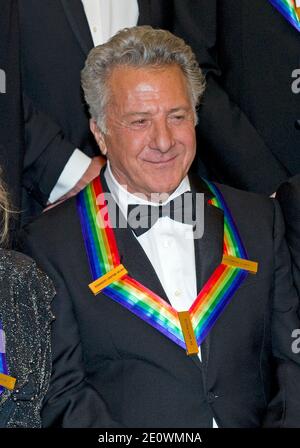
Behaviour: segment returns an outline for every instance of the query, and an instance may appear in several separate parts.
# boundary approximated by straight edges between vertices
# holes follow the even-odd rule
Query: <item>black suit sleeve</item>
[[[25,132],[25,155],[23,173],[23,185],[27,190],[38,202],[45,206],[50,194],[66,164],[75,149],[75,145],[66,140],[61,130],[48,116],[41,112],[36,110],[28,97],[23,94],[24,108]]]
[[[286,229],[286,237],[292,257],[294,282],[300,298],[300,175],[297,175],[281,185],[276,195],[276,197],[280,203],[281,208],[285,219]]]
[[[295,329],[300,328],[299,311],[299,301],[292,281],[290,257],[287,245],[284,236],[284,222],[278,202],[274,201],[275,206],[274,233],[274,269],[273,292],[272,323],[272,347],[274,359],[277,367],[277,378],[279,386],[279,390],[269,405],[264,426],[296,427],[300,428],[300,354],[295,351],[293,347],[294,339],[292,335]],[[276,413],[280,407],[279,402],[284,403],[284,413],[279,413],[276,418]]]
[[[186,3],[179,0],[174,0],[174,33],[180,36],[191,46],[197,57],[198,61],[206,76],[207,86],[199,111],[198,138],[199,156],[210,172],[211,177],[218,181],[239,188],[257,192],[270,194],[277,190],[278,185],[290,175],[272,153],[272,148],[267,147],[263,140],[242,110],[231,100],[221,84],[222,72],[218,64],[217,43],[217,0],[190,0]]]
[[[53,280],[56,290],[56,295],[52,302],[52,311],[56,319],[52,324],[52,372],[49,389],[44,401],[41,414],[43,427],[89,428],[104,427],[114,428],[121,426],[112,418],[106,405],[101,396],[86,379],[81,340],[76,317],[73,310],[72,299],[62,277],[55,266],[47,259],[45,251],[41,251],[41,245],[35,243],[35,238],[23,229],[19,243],[23,251],[29,254],[37,261],[39,265]]]

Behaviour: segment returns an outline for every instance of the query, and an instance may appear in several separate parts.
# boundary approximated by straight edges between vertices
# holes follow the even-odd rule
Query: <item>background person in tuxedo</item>
[[[147,23],[160,27],[168,27],[168,17],[170,13],[170,1],[146,0],[65,0],[47,0],[42,2],[38,0],[19,0],[20,18],[22,67],[22,78],[24,94],[26,142],[25,165],[23,180],[28,194],[23,204],[27,215],[35,216],[50,200],[51,203],[76,193],[94,177],[98,174],[103,163],[89,130],[88,116],[80,88],[80,73],[89,50],[94,46],[104,42],[120,28]]]
[[[184,38],[193,48],[202,67],[206,73],[207,83],[206,93],[199,111],[199,119],[198,160],[204,163],[209,172],[208,177],[238,188],[264,193],[272,194],[284,180],[300,172],[300,91],[299,87],[300,75],[300,33],[273,5],[269,0],[221,0],[192,0],[184,2],[174,0],[174,23],[173,32]]]
[[[280,203],[284,215],[286,227],[286,237],[291,252],[293,264],[293,271],[294,281],[300,297],[300,175],[297,175],[282,184],[277,191],[276,197]]]
[[[57,292],[52,306],[56,319],[53,325],[53,375],[42,413],[43,426],[87,427],[211,427],[217,425],[221,427],[299,426],[300,398],[299,381],[293,391],[286,383],[287,371],[299,380],[300,362],[299,356],[291,351],[291,333],[300,323],[297,315],[298,299],[291,281],[290,262],[279,205],[272,199],[218,185],[232,214],[250,259],[259,263],[257,276],[249,276],[238,290],[201,346],[199,355],[187,356],[186,351],[132,312],[103,293],[94,296],[88,287],[92,279],[81,226],[85,223],[82,200],[84,195],[74,198],[45,213],[23,231],[22,248],[30,253],[54,280]],[[220,263],[223,255],[224,213],[207,201],[215,195],[201,179],[193,180],[188,173],[196,151],[195,129],[196,117],[195,109],[203,92],[203,77],[190,47],[168,32],[147,27],[136,27],[119,33],[109,42],[90,51],[82,77],[86,99],[92,116],[91,129],[102,152],[108,159],[108,165],[101,171],[100,178],[105,191],[110,191],[125,218],[130,204],[149,205],[148,199],[153,192],[170,194],[167,203],[189,190],[204,193],[204,236],[193,239],[193,227],[187,223],[175,221],[168,215],[158,219],[155,224],[140,235],[127,226],[113,228],[120,257],[130,276],[157,294],[178,311],[187,310]],[[147,196],[144,200],[137,197],[137,191]]]

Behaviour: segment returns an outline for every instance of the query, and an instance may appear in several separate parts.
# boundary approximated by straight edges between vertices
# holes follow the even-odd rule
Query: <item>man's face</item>
[[[178,66],[174,65],[161,68],[148,67],[144,68],[122,67],[117,67],[113,69],[109,82],[110,96],[106,111],[106,134],[101,133],[93,121],[90,126],[101,149],[108,156],[113,174],[120,184],[127,185],[128,191],[135,193],[142,193],[148,196],[152,193],[170,193],[175,190],[187,173],[194,158],[196,148],[194,114],[184,75]]]

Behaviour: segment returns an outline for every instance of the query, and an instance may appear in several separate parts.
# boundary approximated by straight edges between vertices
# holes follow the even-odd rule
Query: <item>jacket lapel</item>
[[[151,22],[151,9],[150,0],[138,0],[138,6],[139,12],[138,21],[137,25],[141,25],[150,24]]]
[[[129,227],[124,228],[115,228],[114,231],[120,256],[121,262],[128,271],[129,275],[156,293],[170,304],[169,300],[159,279],[151,263],[146,254]],[[104,177],[104,169],[102,169],[100,176],[104,191],[109,193],[109,190]],[[116,216],[122,212],[114,201],[108,203],[116,207]]]
[[[204,233],[201,239],[194,239],[195,253],[195,258],[197,285],[197,293],[199,293],[213,272],[220,263],[222,258],[223,250],[224,218],[223,211],[207,203],[213,196],[211,192],[201,178],[189,176],[191,190],[197,193],[201,193],[205,195],[204,204]],[[210,349],[211,331],[201,345],[202,362],[204,367],[203,372],[205,374],[208,363]],[[197,364],[198,357],[193,357],[193,358]]]
[[[67,18],[72,30],[76,37],[80,46],[80,47],[86,57],[89,52],[94,46],[88,23],[84,10],[83,3],[79,0],[60,0]]]
[[[139,14],[138,25],[150,25],[156,28],[170,29],[173,23],[173,13],[172,15],[173,7],[173,0],[163,0],[165,1],[157,0],[138,0]]]
[[[194,240],[197,283],[198,294],[215,269],[221,262],[223,251],[224,215],[223,211],[209,204],[208,201],[213,195],[204,181],[200,178],[189,176],[191,188],[193,192],[204,194],[204,232],[202,237]]]
[[[124,229],[115,229],[115,234],[122,264],[125,266],[130,276],[141,283],[145,286],[153,291],[170,304],[169,300],[157,275],[152,265],[142,247],[136,239],[129,227]]]

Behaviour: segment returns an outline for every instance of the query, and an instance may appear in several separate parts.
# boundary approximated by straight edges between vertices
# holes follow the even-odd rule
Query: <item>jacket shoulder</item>
[[[258,220],[272,219],[273,221],[274,215],[274,205],[277,201],[270,197],[266,195],[256,193],[238,189],[224,184],[215,183],[221,192],[227,204],[235,213],[240,214],[246,217],[249,216],[256,216]]]
[[[0,249],[0,268],[2,271],[2,277],[6,278],[14,274],[13,273],[16,269],[19,273],[19,275],[25,275],[33,268],[35,268],[35,263],[33,259],[26,255],[22,253],[12,250],[8,250]]]
[[[59,243],[63,240],[71,236],[72,231],[77,222],[79,222],[76,204],[76,197],[70,199],[55,207],[46,211],[32,221],[23,228],[20,235],[24,234],[24,233],[34,240],[38,240],[42,245],[45,241],[48,245],[50,241]]]

